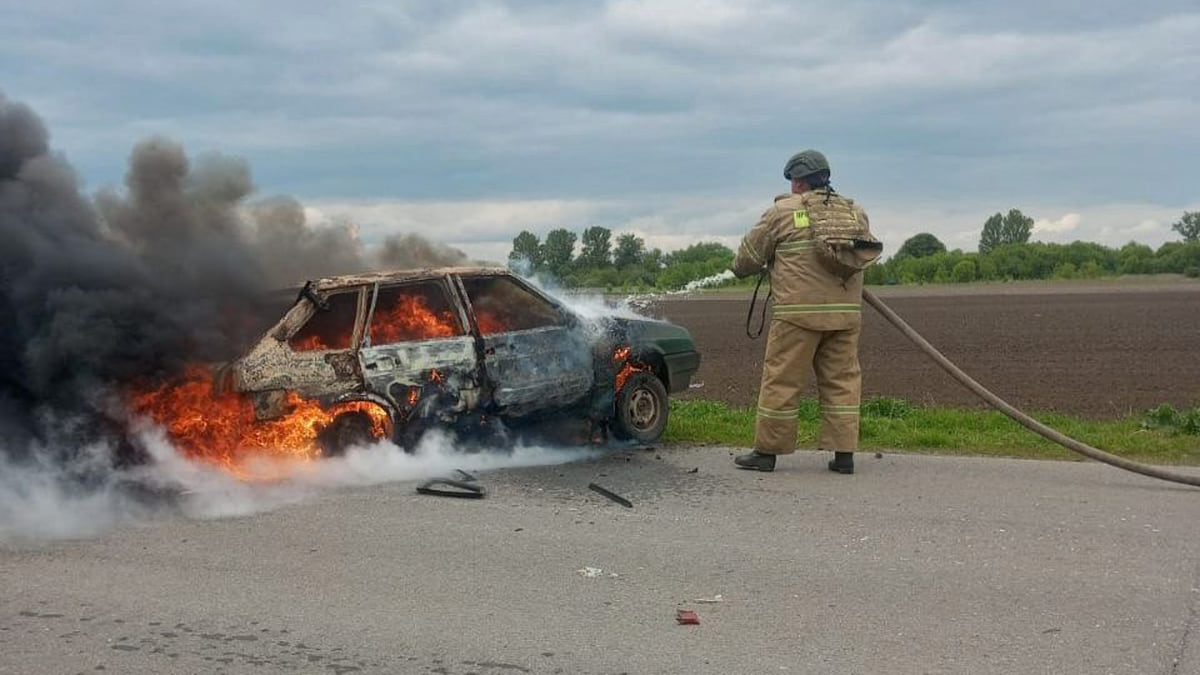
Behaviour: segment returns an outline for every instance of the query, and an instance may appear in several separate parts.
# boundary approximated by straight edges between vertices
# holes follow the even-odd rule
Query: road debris
[[[682,609],[677,610],[676,617],[678,624],[683,625],[699,625],[700,621],[698,615],[692,610],[687,610]]]
[[[484,487],[475,483],[450,479],[441,478],[427,481],[416,488],[418,494],[467,499],[481,499],[487,494]]]
[[[693,602],[705,604],[715,604],[723,602],[723,597],[720,593],[711,597],[703,598],[697,598],[693,600]]]
[[[463,481],[470,482],[477,482],[477,477],[472,474],[465,471],[461,469],[455,469],[455,473],[459,475]]]
[[[589,483],[588,488],[627,508],[633,508],[633,503],[621,496],[608,490],[605,488],[594,483]]]
[[[586,567],[576,570],[576,573],[585,578],[598,578],[604,576],[611,578],[619,578],[619,574],[612,572],[605,574],[603,569],[592,567]]]

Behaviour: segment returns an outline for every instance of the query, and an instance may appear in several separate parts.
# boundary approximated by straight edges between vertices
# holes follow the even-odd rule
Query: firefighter
[[[738,468],[773,472],[778,455],[795,452],[800,397],[810,369],[815,373],[820,405],[819,448],[835,452],[827,468],[841,474],[853,474],[853,452],[858,448],[861,368],[858,359],[863,275],[860,271],[878,257],[882,245],[870,234],[866,212],[852,201],[835,192],[830,183],[831,170],[823,153],[807,149],[789,158],[783,176],[791,183],[791,193],[780,195],[741,242],[731,270],[739,277],[768,273],[773,306],[757,408],[754,451],[734,458]]]

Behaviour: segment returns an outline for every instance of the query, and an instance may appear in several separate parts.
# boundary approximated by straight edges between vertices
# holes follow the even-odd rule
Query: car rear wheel
[[[643,372],[631,375],[617,395],[613,431],[618,438],[644,443],[656,442],[665,430],[669,413],[668,396],[665,386],[653,373]]]
[[[366,413],[359,411],[353,411],[338,415],[329,426],[325,427],[317,436],[324,456],[328,457],[341,456],[351,447],[367,445],[378,440],[373,433],[371,419]]]

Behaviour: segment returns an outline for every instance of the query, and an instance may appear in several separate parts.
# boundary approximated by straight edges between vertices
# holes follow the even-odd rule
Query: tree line
[[[1115,249],[1095,243],[1078,241],[1068,244],[1029,242],[1034,220],[1014,208],[1006,214],[996,214],[987,219],[982,229],[978,252],[949,251],[933,234],[921,233],[906,240],[891,259],[867,269],[866,283],[873,284],[952,283],[958,282],[1094,278],[1123,275],[1173,273],[1200,278],[1200,212],[1186,212],[1173,228],[1183,240],[1168,242],[1156,249],[1134,242]]]
[[[893,257],[866,270],[867,284],[955,283],[959,282],[1093,278],[1122,275],[1173,273],[1200,278],[1200,212],[1187,212],[1171,227],[1183,240],[1168,242],[1156,249],[1133,241],[1117,249],[1082,241],[1065,244],[1030,242],[1034,219],[1013,208],[1005,214],[995,213],[982,224],[978,252],[951,251],[931,233],[920,233],[904,241]],[[627,291],[679,289],[694,281],[713,276],[728,268],[735,254],[726,245],[705,241],[670,253],[646,248],[644,240],[631,233],[618,234],[614,241],[611,229],[596,226],[584,229],[581,236],[565,228],[551,230],[543,240],[527,230],[514,237],[508,265],[521,273],[547,276],[569,288],[598,288]]]
[[[727,247],[715,242],[702,242],[665,254],[659,248],[647,249],[644,240],[631,233],[619,234],[613,243],[613,232],[607,228],[596,226],[583,230],[581,237],[564,227],[547,232],[544,242],[530,231],[522,231],[513,240],[513,247],[508,257],[509,267],[524,274],[546,276],[569,288],[599,288],[631,291],[655,289],[676,290],[691,282],[717,274],[729,267],[735,254]],[[581,252],[574,254],[577,242]]]

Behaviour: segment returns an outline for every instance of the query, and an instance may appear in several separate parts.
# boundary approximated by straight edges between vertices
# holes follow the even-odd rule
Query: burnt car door
[[[358,367],[352,348],[361,331],[360,314],[363,298],[360,288],[351,288],[318,296],[314,295],[298,302],[281,323],[285,334],[290,333],[286,340],[265,339],[241,361],[245,389],[261,391],[290,389],[307,396],[329,396],[352,390],[358,386]],[[288,325],[299,325],[293,330],[287,330]]]
[[[570,405],[583,397],[591,390],[594,378],[592,351],[584,330],[576,317],[514,277],[503,275],[462,275],[460,281],[483,343],[484,365],[492,390],[492,399],[502,413],[517,416],[540,410]]]
[[[451,399],[447,404],[460,410],[473,405],[476,382],[477,360],[474,339],[466,329],[466,317],[461,307],[455,303],[446,276],[389,284],[376,284],[370,292],[365,329],[359,354],[362,371],[367,389],[386,398],[400,410],[410,409],[431,389]]]

